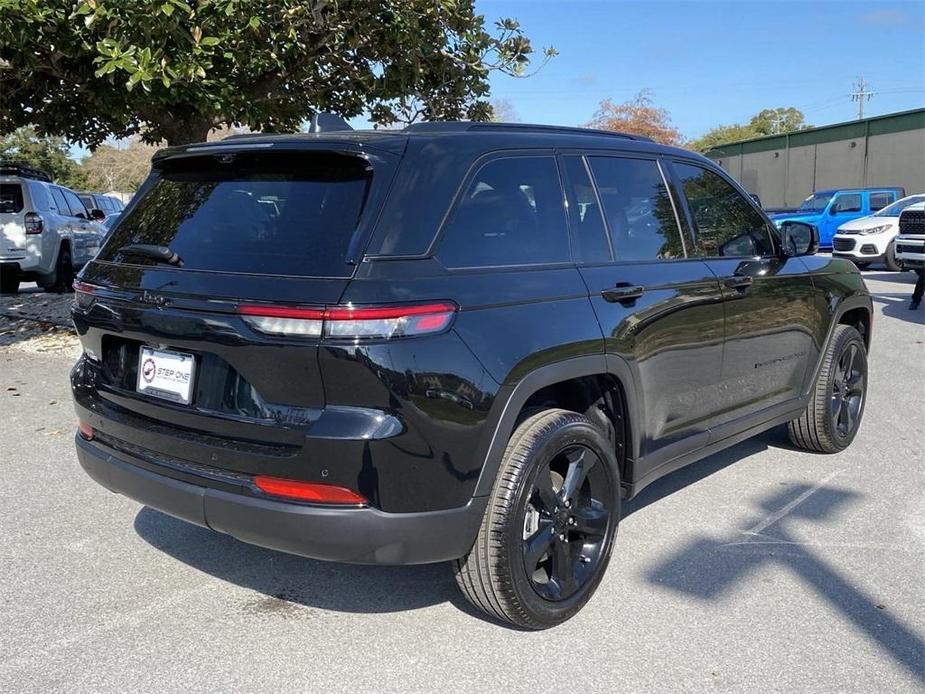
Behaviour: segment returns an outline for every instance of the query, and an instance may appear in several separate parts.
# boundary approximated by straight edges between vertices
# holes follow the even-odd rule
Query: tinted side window
[[[569,246],[562,192],[555,160],[552,156],[514,157],[493,160],[482,166],[467,186],[445,228],[437,256],[446,266],[455,268],[521,265],[566,262],[570,260]]]
[[[743,257],[772,254],[773,247],[766,221],[741,194],[719,175],[698,166],[676,163],[674,166],[681,183],[695,227],[695,254],[699,256],[720,256]]]
[[[837,196],[833,204],[833,212],[839,213],[856,212],[860,212],[862,208],[861,201],[861,193],[851,193],[849,194],[841,194]]]
[[[611,157],[590,157],[589,161],[610,232],[616,260],[643,260],[681,258],[686,255],[669,195],[656,161]]]
[[[871,211],[877,211],[887,206],[892,202],[893,197],[892,193],[884,192],[878,193],[870,193],[870,207]]]
[[[57,209],[58,214],[64,216],[70,216],[71,214],[68,205],[60,188],[53,187],[50,188],[54,204]]]
[[[18,183],[13,183],[9,184],[5,183],[0,186],[0,213],[17,213],[23,210],[24,203],[22,185]]]
[[[71,191],[65,189],[61,189],[70,210],[70,214],[75,217],[79,214],[85,217],[88,215],[85,207],[76,194]]]
[[[562,159],[569,214],[569,220],[573,242],[573,256],[577,262],[593,263],[598,262],[607,262],[613,259],[600,207],[583,159],[578,156],[567,156]]]

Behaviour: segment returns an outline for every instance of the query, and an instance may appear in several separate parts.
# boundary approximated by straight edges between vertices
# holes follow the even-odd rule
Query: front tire
[[[558,625],[576,614],[591,597],[602,578],[610,558],[620,516],[620,481],[614,446],[586,417],[571,411],[552,409],[536,413],[520,424],[509,441],[477,539],[467,556],[453,562],[457,583],[469,602],[490,616],[520,628],[536,630]]]
[[[826,350],[822,367],[816,381],[811,400],[802,415],[788,424],[789,437],[794,445],[805,450],[827,453],[837,453],[848,447],[859,429],[866,402],[867,378],[867,352],[862,336],[853,326],[838,325]]]

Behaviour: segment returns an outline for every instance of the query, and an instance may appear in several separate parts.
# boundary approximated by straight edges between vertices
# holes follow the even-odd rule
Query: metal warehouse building
[[[813,128],[784,135],[768,136],[729,144],[709,150],[706,154],[726,170],[750,192],[758,195],[766,208],[795,207],[813,191],[828,188],[883,186],[902,186],[907,194],[925,192],[925,108],[855,121]]]

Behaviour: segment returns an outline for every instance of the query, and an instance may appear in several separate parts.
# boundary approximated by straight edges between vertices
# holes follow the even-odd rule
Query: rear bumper
[[[223,533],[252,544],[315,559],[364,564],[420,564],[452,560],[467,553],[476,536],[488,498],[474,498],[464,507],[440,511],[413,513],[386,513],[373,508],[352,508],[299,504],[251,497],[193,484],[155,473],[132,463],[128,456],[110,454],[103,448],[76,436],[78,459],[85,472],[100,485],[175,517]]]

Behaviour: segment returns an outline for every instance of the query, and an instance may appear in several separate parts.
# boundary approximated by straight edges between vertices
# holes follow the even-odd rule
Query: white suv
[[[34,281],[47,291],[69,291],[76,271],[97,254],[106,230],[90,218],[90,213],[72,190],[53,184],[46,173],[20,165],[0,163],[0,293],[16,293],[21,281]]]
[[[917,203],[904,210],[900,218],[899,227],[899,234],[896,239],[897,258],[905,269],[925,269],[925,203]]]
[[[916,194],[901,199],[883,208],[874,214],[851,221],[839,226],[833,240],[833,256],[850,259],[860,268],[866,267],[872,263],[880,261],[884,262],[888,270],[897,271],[901,268],[897,259],[894,240],[899,232],[899,218],[904,209],[917,203],[925,202],[925,194]]]

